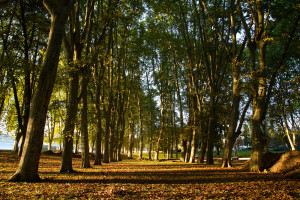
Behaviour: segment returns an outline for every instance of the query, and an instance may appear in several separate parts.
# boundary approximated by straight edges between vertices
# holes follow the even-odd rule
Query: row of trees
[[[58,133],[63,145],[61,172],[72,172],[72,153],[80,135],[83,168],[90,167],[89,149],[95,149],[95,165],[122,160],[121,153],[126,146],[128,153],[128,158],[132,158],[133,146],[138,147],[141,158],[144,148],[148,149],[148,157],[158,160],[160,151],[166,151],[168,159],[173,156],[173,150],[178,153],[178,145],[181,150],[180,159],[185,162],[195,162],[196,150],[200,150],[197,162],[203,163],[206,155],[206,164],[213,164],[213,150],[223,148],[222,138],[225,138],[223,153],[223,167],[232,167],[231,158],[233,145],[243,129],[246,119],[251,126],[252,156],[251,171],[261,171],[262,151],[268,144],[269,135],[278,134],[285,140],[291,149],[295,149],[299,127],[299,55],[296,50],[299,35],[297,3],[285,0],[268,1],[228,0],[207,1],[203,0],[157,1],[81,0],[68,0],[60,1],[44,0],[43,4],[39,1],[16,0],[1,3],[1,71],[0,116],[6,120],[9,129],[14,131],[16,138],[15,150],[21,157],[19,168],[11,180],[34,181],[39,179],[37,174],[39,158],[44,139],[51,145]],[[48,115],[48,123],[45,127]]]

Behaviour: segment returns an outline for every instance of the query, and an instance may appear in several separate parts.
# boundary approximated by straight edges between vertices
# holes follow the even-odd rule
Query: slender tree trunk
[[[55,80],[61,47],[64,29],[64,25],[72,5],[72,1],[65,0],[60,2],[47,0],[48,1],[44,1],[45,6],[47,7],[51,14],[51,25],[49,39],[42,70],[40,74],[37,88],[32,101],[25,143],[19,166],[15,174],[10,179],[10,181],[25,181],[30,182],[39,181],[38,170],[40,155],[42,149],[43,143],[44,130],[49,103]]]
[[[291,136],[287,120],[286,113],[286,108],[284,105],[283,111],[284,109],[283,113],[284,125],[286,134],[290,145],[290,149],[293,151],[296,150],[295,145]]]
[[[19,148],[18,147],[19,142],[22,137],[25,137],[22,135],[23,125],[21,113],[19,102],[18,98],[16,85],[15,83],[15,79],[13,75],[11,73],[11,80],[13,91],[15,103],[16,110],[17,112],[18,126],[16,134],[15,142],[13,150],[13,152],[18,153]],[[23,139],[22,140],[23,142]]]
[[[187,144],[185,158],[185,162],[189,162],[191,154],[191,144],[192,136],[192,132],[189,130],[187,141]]]
[[[63,145],[62,162],[60,172],[74,172],[72,165],[73,147],[73,141],[75,125],[77,113],[78,103],[79,78],[78,71],[76,71],[78,70],[70,72],[69,94],[69,98],[68,96],[69,101],[67,105],[67,111],[66,115],[65,126],[63,132]]]
[[[140,137],[140,145],[139,149],[140,149],[139,153],[139,157],[142,158],[143,150],[143,130],[142,125],[143,127],[142,118],[142,113],[141,102],[141,98],[139,93],[138,95],[138,99],[139,115],[139,121]]]
[[[125,118],[124,114],[125,115],[123,110],[122,108],[120,113],[121,115],[121,120],[122,118],[121,123],[120,138],[118,149],[118,156],[117,161],[122,161],[121,152],[124,139],[125,129]]]
[[[150,134],[148,140],[149,147],[148,158],[150,161],[152,158],[152,149],[153,143],[152,145],[153,139],[153,127],[152,110],[152,95],[150,90],[150,86],[148,76],[148,72],[146,76],[147,78],[147,85],[149,101],[149,107],[150,121],[149,125],[150,124],[148,129],[150,129]]]
[[[153,159],[158,160],[159,160],[159,155],[160,145],[160,141],[161,141],[164,130],[164,117],[165,119],[164,113],[165,115],[164,108],[164,100],[161,92],[160,96],[161,110],[161,117],[159,118],[161,118],[160,122],[161,120],[161,125],[157,141],[156,146],[155,158]]]
[[[174,72],[174,79],[175,83],[176,91],[178,102],[180,118],[180,138],[181,144],[180,142],[181,150],[180,161],[183,162],[185,161],[186,147],[186,142],[187,142],[184,136],[183,129],[183,124],[184,126],[183,119],[183,112],[181,98],[180,90],[178,80],[177,68],[175,62],[173,66]]]
[[[195,108],[193,116],[193,128],[192,133],[191,148],[191,153],[189,162],[192,163],[196,162],[195,161],[196,145],[196,141],[197,127],[198,129],[197,124],[197,113],[196,108]]]
[[[111,111],[106,111],[106,116],[105,118],[106,122],[105,126],[104,143],[104,150],[103,163],[109,163],[109,151],[110,143],[109,145],[110,127],[110,113],[107,113]]]
[[[21,137],[20,130],[21,129],[17,129],[16,134],[16,135],[13,148],[12,151],[12,152],[17,153],[18,153],[18,149],[19,149],[18,145]]]
[[[81,140],[82,160],[82,167],[85,168],[90,168],[89,148],[88,126],[87,112],[88,108],[87,97],[87,91],[85,85],[87,85],[88,81],[88,77],[87,69],[83,69],[86,71],[83,74],[83,76],[81,82],[81,91],[82,95],[81,104],[81,125],[80,123],[81,129]]]
[[[102,131],[101,113],[100,106],[100,91],[101,87],[100,84],[100,80],[96,81],[96,88],[95,103],[97,124],[96,135],[96,147],[95,158],[94,165],[101,165],[102,154],[101,153],[101,149]]]
[[[134,130],[134,120],[132,119],[130,119],[129,124],[129,132],[128,145],[129,143],[128,152],[128,158],[130,159],[134,158],[132,157],[133,151],[133,146]]]

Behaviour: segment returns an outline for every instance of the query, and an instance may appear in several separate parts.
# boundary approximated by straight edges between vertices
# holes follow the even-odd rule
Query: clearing
[[[78,172],[73,174],[63,173],[58,173],[60,167],[61,157],[54,155],[41,155],[39,174],[43,181],[38,183],[11,183],[7,181],[14,173],[18,165],[19,158],[14,154],[9,151],[0,151],[0,199],[229,199],[299,199],[300,195],[299,179],[288,179],[279,174],[261,173],[252,173],[245,171],[240,163],[236,163],[232,169],[222,169],[219,164],[212,166],[182,163],[174,161],[168,161],[160,162],[150,161],[128,160],[95,166],[88,169],[81,169],[81,158],[73,158],[73,168]]]

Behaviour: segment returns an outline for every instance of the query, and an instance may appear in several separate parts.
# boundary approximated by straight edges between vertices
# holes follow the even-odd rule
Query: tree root
[[[27,177],[21,176],[23,175],[19,172],[15,173],[8,181],[9,182],[31,182],[29,183],[36,182],[40,182],[43,180],[37,175],[33,177],[25,176]]]
[[[78,172],[72,169],[69,169],[65,170],[61,169],[60,172],[61,173],[76,173]]]

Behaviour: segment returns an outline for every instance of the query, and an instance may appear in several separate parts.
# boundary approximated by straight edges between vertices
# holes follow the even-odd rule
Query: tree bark
[[[89,148],[88,126],[88,118],[87,113],[88,109],[87,98],[87,90],[85,86],[89,82],[87,70],[89,69],[84,69],[85,71],[83,74],[81,81],[81,86],[80,84],[82,96],[81,103],[81,140],[82,160],[82,168],[90,168]]]
[[[99,76],[98,75],[99,71],[98,73],[97,65],[96,68],[95,76],[97,76],[98,77],[94,77],[96,89],[95,98],[95,102],[96,118],[97,122],[96,135],[96,148],[94,165],[101,165],[101,161],[102,157],[101,150],[102,130],[101,112],[100,107],[100,92],[101,88],[100,81],[101,81]]]
[[[78,99],[79,79],[79,75],[77,70],[73,70],[75,71],[70,72],[69,94],[69,98],[68,96],[69,101],[67,105],[67,110],[65,123],[65,127],[63,133],[63,145],[62,162],[60,172],[74,172],[72,165],[73,145],[73,141],[75,125],[77,113],[78,103]]]
[[[69,0],[59,1],[44,0],[45,5],[51,13],[51,25],[48,44],[42,70],[40,74],[37,89],[33,97],[31,108],[24,148],[18,168],[15,174],[10,179],[10,181],[23,181],[32,182],[39,181],[38,168],[40,156],[43,144],[45,122],[49,103],[55,80],[58,64],[64,29],[64,25],[72,5],[73,1]]]
[[[132,157],[133,151],[133,146],[134,130],[134,119],[130,119],[129,124],[129,131],[128,146],[129,144],[128,151],[128,158],[130,159],[134,158]],[[132,115],[131,117],[133,117]]]

